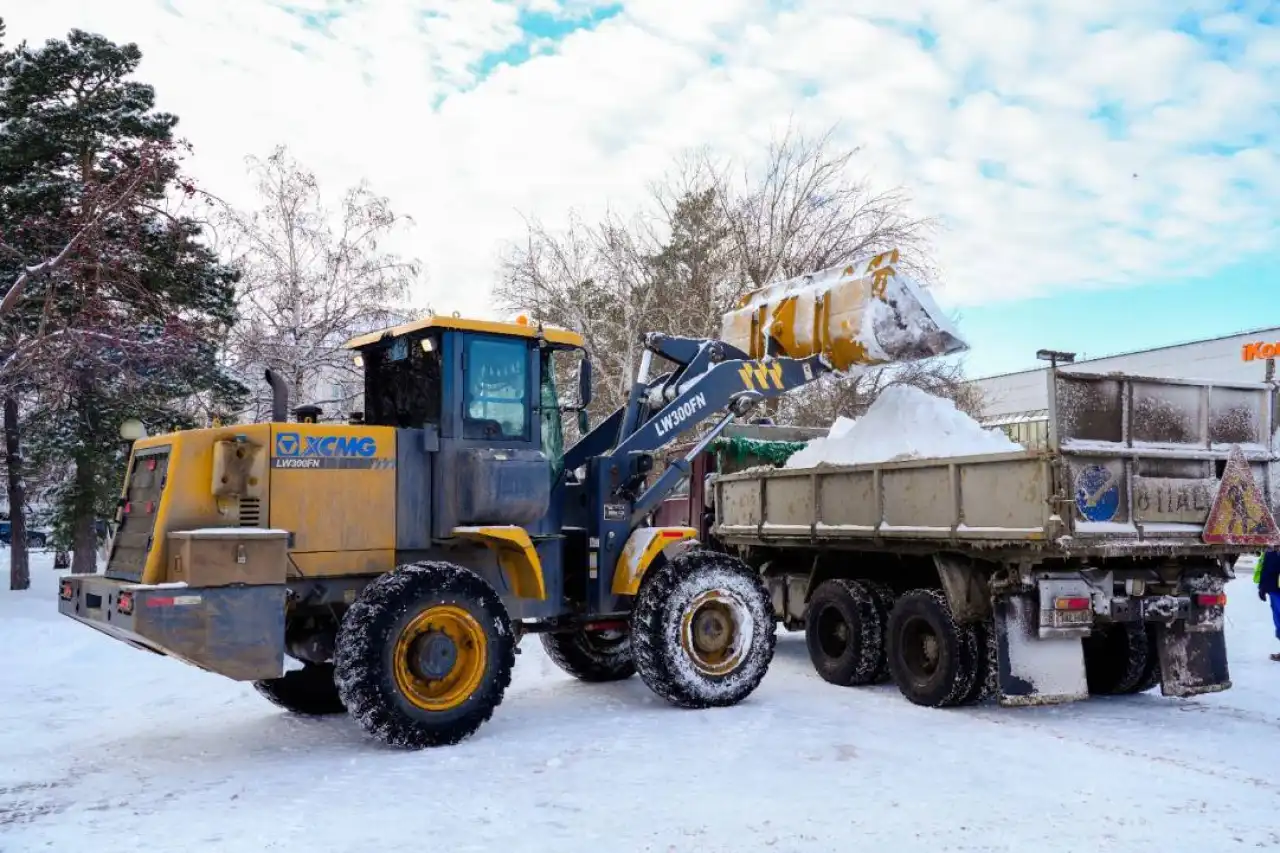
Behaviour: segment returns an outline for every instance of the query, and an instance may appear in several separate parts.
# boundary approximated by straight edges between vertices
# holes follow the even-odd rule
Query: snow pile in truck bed
[[[863,417],[851,422],[843,418],[837,421],[827,436],[813,440],[787,460],[786,468],[805,468],[820,465],[848,465],[922,458],[952,457],[986,453],[1019,451],[1024,448],[996,429],[987,429],[956,408],[952,401],[931,395],[911,386],[895,385],[885,389]]]

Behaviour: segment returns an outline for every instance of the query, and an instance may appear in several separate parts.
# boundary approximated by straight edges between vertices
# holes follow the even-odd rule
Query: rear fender
[[[933,555],[940,581],[955,619],[962,623],[978,622],[991,615],[991,597],[986,575],[972,561],[957,555],[941,553]]]
[[[1215,631],[1195,630],[1179,619],[1171,624],[1156,624],[1156,639],[1161,669],[1161,691],[1164,696],[1186,697],[1224,691],[1231,687],[1224,633],[1220,630]]]
[[[519,598],[543,601],[547,598],[545,581],[540,558],[528,532],[519,526],[508,525],[473,527],[455,527],[452,532],[456,536],[484,544],[495,553],[514,595]]]
[[[1001,595],[994,601],[993,612],[997,644],[999,703],[1005,706],[1021,706],[1055,704],[1077,701],[1088,697],[1082,642],[1078,636],[1053,636],[1042,638],[1040,630],[1039,596],[1032,594]]]

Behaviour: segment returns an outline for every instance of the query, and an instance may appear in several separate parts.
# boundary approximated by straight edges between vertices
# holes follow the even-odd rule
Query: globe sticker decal
[[[1086,520],[1092,522],[1110,522],[1118,512],[1120,499],[1119,477],[1103,465],[1091,465],[1082,469],[1076,477],[1075,488],[1075,502],[1080,515]]]

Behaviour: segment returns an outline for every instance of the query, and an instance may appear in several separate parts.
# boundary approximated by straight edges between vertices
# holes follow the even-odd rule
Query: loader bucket
[[[758,359],[770,354],[803,359],[821,353],[836,371],[921,360],[965,351],[969,348],[923,286],[897,271],[898,251],[894,250],[863,260],[766,286],[746,295],[738,308],[724,315],[720,339]],[[766,337],[774,341],[772,353],[766,346]]]

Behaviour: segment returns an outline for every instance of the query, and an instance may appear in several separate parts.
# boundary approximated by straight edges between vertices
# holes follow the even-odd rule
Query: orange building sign
[[[1243,361],[1247,362],[1277,358],[1280,358],[1280,342],[1269,343],[1259,342],[1253,342],[1244,345],[1242,349],[1242,357]]]

